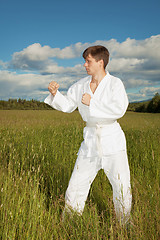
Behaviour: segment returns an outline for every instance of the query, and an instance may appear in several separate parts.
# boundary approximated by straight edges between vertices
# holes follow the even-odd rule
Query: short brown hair
[[[104,68],[106,67],[109,61],[109,53],[108,49],[103,46],[99,45],[95,46],[88,47],[85,51],[84,51],[82,56],[83,56],[84,59],[86,59],[89,54],[93,57],[96,61],[103,60],[104,64]]]

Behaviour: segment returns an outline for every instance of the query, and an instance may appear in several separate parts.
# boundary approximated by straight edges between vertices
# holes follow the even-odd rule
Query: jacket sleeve
[[[70,113],[74,111],[77,107],[77,100],[76,95],[77,97],[76,90],[76,86],[74,85],[69,88],[69,89],[66,96],[65,96],[58,91],[57,92],[55,96],[54,96],[50,93],[44,101],[44,102],[52,107],[57,110],[64,112]]]
[[[128,105],[128,98],[123,84],[120,79],[119,81],[117,81],[112,90],[112,93],[110,98],[108,99],[106,95],[106,101],[97,100],[94,96],[91,99],[89,108],[91,117],[96,117],[100,118],[111,119],[115,120],[121,118],[125,113],[127,109]]]

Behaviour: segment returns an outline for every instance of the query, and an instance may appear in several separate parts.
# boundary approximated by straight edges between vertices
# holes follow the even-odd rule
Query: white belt
[[[102,150],[101,141],[101,129],[110,125],[116,122],[115,120],[114,122],[106,123],[105,122],[101,124],[95,123],[88,123],[87,121],[86,126],[87,127],[92,127],[96,129],[96,139],[97,147],[99,154],[99,155],[101,158],[103,154]]]

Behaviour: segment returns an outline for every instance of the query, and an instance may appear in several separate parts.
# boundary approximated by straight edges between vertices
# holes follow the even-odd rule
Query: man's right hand
[[[54,81],[53,81],[49,84],[48,89],[53,96],[55,96],[59,87],[59,84]]]

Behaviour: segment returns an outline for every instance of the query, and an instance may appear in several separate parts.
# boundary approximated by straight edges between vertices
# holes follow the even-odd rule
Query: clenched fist
[[[53,96],[55,96],[59,87],[59,84],[54,81],[53,81],[49,84],[48,89]]]
[[[82,95],[82,100],[81,100],[83,104],[87,105],[88,107],[90,104],[91,96],[88,94],[86,93]]]

